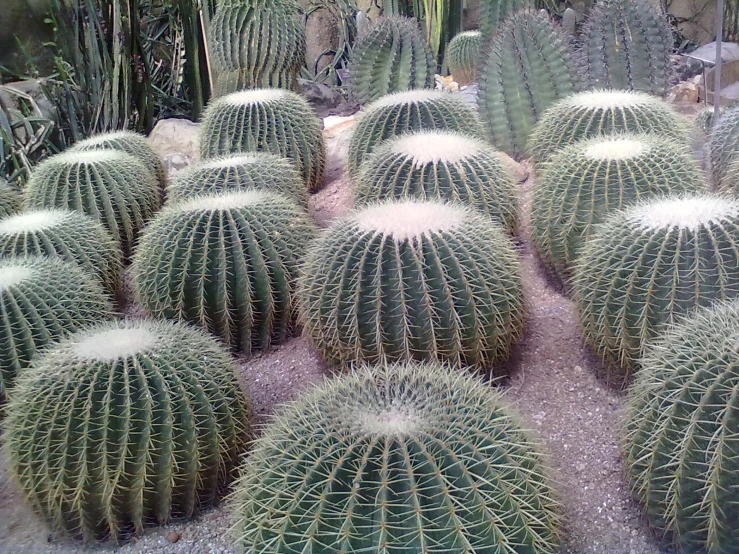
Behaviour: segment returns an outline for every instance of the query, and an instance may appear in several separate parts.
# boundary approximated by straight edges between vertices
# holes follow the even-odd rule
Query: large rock
[[[199,124],[185,119],[176,118],[160,119],[148,137],[153,148],[162,158],[169,177],[193,163],[199,158]]]

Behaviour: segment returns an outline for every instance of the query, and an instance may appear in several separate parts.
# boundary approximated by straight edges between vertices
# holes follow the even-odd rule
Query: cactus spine
[[[476,73],[475,68],[479,57],[482,38],[480,31],[467,31],[455,35],[448,45],[446,55],[448,68],[455,81],[461,85],[468,85],[476,79]]]

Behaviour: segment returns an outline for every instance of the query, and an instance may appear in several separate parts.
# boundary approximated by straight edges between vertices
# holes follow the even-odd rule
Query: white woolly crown
[[[245,153],[245,154],[213,159],[194,167],[194,169],[215,169],[228,168],[255,163],[259,161],[260,157],[265,156],[269,156],[269,154],[259,153]]]
[[[431,132],[416,133],[400,137],[392,142],[392,150],[403,154],[414,160],[416,165],[422,165],[439,162],[456,163],[464,159],[475,155],[480,152],[482,145],[479,141],[457,133]]]
[[[430,233],[448,231],[455,229],[464,222],[466,215],[464,209],[435,202],[404,201],[406,202],[394,202],[372,206],[365,209],[356,214],[355,219],[357,225],[361,231],[382,233],[391,236],[397,241],[401,242],[408,239],[418,237]]]
[[[643,104],[648,101],[651,102],[652,98],[648,95],[636,92],[596,90],[577,94],[570,98],[567,103],[574,106],[592,109],[602,109],[606,110],[620,108]]]
[[[619,161],[637,157],[647,150],[647,145],[642,141],[636,139],[620,138],[610,138],[603,140],[598,140],[590,143],[586,148],[584,152],[586,157],[597,160],[612,161]]]
[[[442,97],[448,93],[431,89],[416,89],[412,90],[388,94],[378,99],[368,107],[368,111],[377,108],[402,104],[407,104],[424,102]]]
[[[228,210],[251,205],[257,204],[268,198],[275,198],[275,195],[256,189],[238,191],[196,196],[183,201],[175,205],[175,209],[179,211],[211,211]]]
[[[100,332],[87,337],[75,346],[75,354],[81,358],[103,362],[111,362],[123,358],[134,356],[152,347],[157,342],[157,335],[148,329],[141,327],[112,329]]]
[[[14,286],[31,277],[33,272],[30,268],[22,265],[7,265],[0,268],[0,293],[13,287]]]
[[[10,216],[0,221],[0,234],[12,235],[40,231],[46,229],[52,228],[67,219],[70,213],[62,210],[37,210]]]
[[[113,149],[92,149],[90,150],[70,150],[49,158],[49,160],[54,160],[62,163],[75,164],[90,164],[102,162],[116,162],[122,159],[127,159],[131,157],[130,155]]]
[[[234,106],[250,105],[265,102],[275,101],[284,98],[286,94],[285,90],[274,88],[266,88],[262,89],[243,90],[228,95],[223,98],[224,102]]]
[[[377,412],[372,412],[360,413],[356,415],[358,421],[361,428],[367,433],[372,435],[389,436],[406,436],[418,429],[420,421],[417,415],[411,410],[407,408],[389,407],[388,409]]]
[[[724,198],[707,196],[701,197],[667,198],[646,203],[633,208],[630,213],[631,218],[639,222],[645,229],[661,229],[675,227],[692,230],[731,218],[739,218],[739,203]]]

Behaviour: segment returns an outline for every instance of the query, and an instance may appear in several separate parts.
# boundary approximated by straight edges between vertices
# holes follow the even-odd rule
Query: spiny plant
[[[295,0],[218,0],[214,16],[210,24],[209,51],[214,73],[214,95],[224,95],[244,89],[275,87],[299,91],[298,78],[305,61],[306,39],[303,11]]]
[[[704,193],[682,195],[678,197],[651,199],[610,215],[595,231],[583,246],[574,271],[574,291],[586,341],[607,363],[606,378],[615,384],[626,384],[636,369],[645,345],[661,333],[671,318],[681,315],[694,308],[708,305],[717,300],[739,296],[739,201]]]
[[[548,161],[534,186],[531,218],[533,241],[545,265],[555,270],[564,280],[569,278],[580,247],[593,231],[594,227],[609,214],[641,199],[681,192],[697,192],[705,189],[703,177],[688,148],[669,139],[659,136],[623,134],[592,138],[577,142],[563,148]]]
[[[437,364],[410,363],[371,367],[365,366],[304,393],[299,400],[282,408],[255,444],[233,494],[236,518],[232,531],[238,544],[249,552],[291,553],[296,552],[461,552],[554,553],[557,549],[559,530],[558,508],[539,450],[500,395],[476,378]],[[324,492],[310,494],[307,489]]]
[[[264,152],[253,152],[244,154],[238,154],[205,160],[177,173],[167,188],[167,201],[171,203],[198,195],[225,192],[236,192],[251,188],[276,192],[291,198],[305,208],[308,203],[308,192],[305,184],[293,163],[288,159]]]
[[[435,60],[430,46],[423,35],[415,19],[396,16],[385,16],[377,18],[364,33],[360,34],[353,48],[349,65],[351,76],[351,90],[356,100],[362,105],[368,104],[389,93],[417,89],[426,89],[433,88],[435,75]]]
[[[734,160],[729,164],[728,169],[724,178],[722,181],[724,190],[732,194],[736,197],[739,196],[739,152],[734,156]]]
[[[2,179],[0,179],[0,217],[5,217],[19,211],[22,206],[22,201],[21,197],[12,186]]]
[[[113,314],[113,307],[95,278],[73,263],[57,258],[36,255],[35,257],[0,258],[0,398],[4,397],[19,372],[27,366],[29,362],[40,349],[91,322],[110,318]]]
[[[486,367],[507,357],[523,328],[524,312],[519,261],[511,241],[497,223],[469,208],[436,202],[404,200],[386,202],[365,208],[335,223],[313,243],[301,268],[298,299],[304,334],[325,361],[343,365],[361,361],[375,362],[410,359],[436,360],[479,367]]]
[[[634,90],[662,96],[668,92],[674,70],[671,57],[674,41],[670,24],[665,13],[650,0],[598,0],[590,11],[581,33],[583,57],[587,65],[586,75],[591,88],[600,89]]]
[[[470,205],[500,222],[510,234],[515,233],[517,217],[517,187],[504,165],[498,152],[481,140],[458,132],[444,131],[421,131],[389,139],[378,146],[363,165],[354,191],[356,206],[362,206],[388,199],[412,198],[454,201]]]
[[[460,98],[447,92],[431,90],[418,90],[392,94],[382,97],[364,109],[352,135],[349,146],[347,165],[350,174],[354,179],[362,163],[378,144],[391,137],[408,132],[426,129],[450,130],[463,132],[479,138],[485,137],[479,120],[473,109]]]
[[[122,263],[119,244],[101,223],[82,213],[64,209],[42,209],[23,212],[0,220],[0,257],[44,255],[57,256],[78,264],[90,274],[97,277],[105,290],[115,296],[119,289]]]
[[[324,171],[325,153],[321,124],[310,105],[299,95],[290,91],[277,89],[259,89],[236,92],[213,100],[205,110],[200,138],[201,158],[210,158],[236,153],[266,151],[293,161],[311,192],[319,189]]]
[[[37,166],[26,186],[26,203],[28,208],[68,208],[88,214],[102,223],[120,243],[125,256],[129,256],[140,231],[160,206],[161,196],[155,177],[133,156],[119,151],[109,150],[95,150],[84,152],[71,151],[52,156]]]
[[[482,36],[480,31],[469,31],[456,34],[447,46],[446,59],[449,70],[455,81],[461,85],[466,85],[472,82],[476,79],[476,67],[479,57],[482,40]]]
[[[648,349],[641,363],[642,367],[629,398],[626,431],[626,459],[632,489],[643,505],[651,525],[681,553],[734,553],[739,545],[739,482],[736,477],[739,473],[739,396],[736,391],[739,380],[739,352],[736,347],[739,336],[739,303],[736,299],[696,311],[663,333],[659,340]]]
[[[513,14],[522,10],[535,9],[535,4],[534,0],[482,0],[479,2],[480,18],[480,29],[482,36],[487,39],[494,36],[505,20]]]
[[[293,296],[298,262],[313,232],[313,226],[304,210],[282,196],[257,190],[196,197],[167,207],[150,223],[142,236],[134,261],[135,294],[141,305],[154,316],[188,321],[201,326],[220,338],[228,347],[248,353],[280,343],[287,337],[294,321]]]
[[[724,180],[730,164],[733,159],[739,157],[739,105],[722,113],[718,122],[711,131],[709,138],[709,159],[711,172],[714,184],[720,189],[726,188]]]
[[[545,111],[558,100],[579,90],[578,70],[571,55],[569,42],[565,34],[555,26],[546,14],[536,11],[521,11],[507,18],[483,54],[479,75],[478,107],[490,141],[499,149],[514,157],[519,157],[527,151],[527,141],[534,125]]]
[[[537,167],[544,163],[560,149],[574,142],[588,138],[624,132],[646,134],[651,133],[665,136],[675,141],[687,144],[687,127],[679,115],[664,101],[649,94],[630,91],[617,91],[595,90],[572,95],[559,101],[547,110],[534,128],[530,137],[528,151]]]
[[[245,445],[248,426],[248,406],[236,380],[234,364],[226,351],[213,338],[184,324],[139,320],[107,322],[89,326],[46,350],[19,378],[7,408],[3,435],[10,470],[32,508],[54,528],[78,540],[119,540],[142,532],[146,524],[163,524],[175,518],[188,518],[216,502],[229,479]]]

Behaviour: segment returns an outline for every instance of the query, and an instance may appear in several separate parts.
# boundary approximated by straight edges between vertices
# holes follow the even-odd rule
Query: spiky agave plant
[[[301,269],[298,298],[304,334],[322,358],[336,364],[411,359],[438,360],[481,367],[506,358],[522,331],[524,312],[519,261],[511,241],[497,223],[469,208],[436,202],[405,200],[387,202],[367,207],[335,223],[314,242]]]
[[[263,151],[291,159],[295,164],[310,191],[317,191],[320,187],[324,169],[325,153],[321,124],[310,105],[302,97],[290,91],[277,89],[258,89],[238,92],[213,100],[204,113],[200,138],[201,158],[210,158],[236,153]]]
[[[5,217],[21,210],[22,205],[22,201],[21,197],[13,187],[2,179],[0,179],[0,217]]]
[[[626,384],[638,366],[638,361],[646,344],[660,334],[670,319],[695,308],[708,305],[715,301],[739,296],[739,201],[704,193],[668,198],[651,199],[610,215],[583,245],[574,273],[574,291],[586,341],[607,363],[606,378],[615,384]]]
[[[408,132],[420,130],[449,130],[463,132],[484,139],[484,134],[480,121],[472,108],[457,96],[446,92],[430,90],[418,90],[392,94],[382,97],[363,110],[350,141],[346,168],[354,179],[362,163],[378,144],[391,137]]]
[[[534,186],[531,218],[533,242],[545,264],[555,270],[564,279],[568,279],[582,243],[591,235],[595,226],[609,214],[642,199],[676,193],[701,191],[706,189],[702,174],[688,148],[669,139],[656,135],[619,134],[588,139],[571,144],[558,151],[543,167],[543,171]]]
[[[730,108],[723,112],[718,122],[713,128],[709,136],[709,159],[711,172],[714,184],[720,189],[728,188],[724,182],[730,164],[735,158],[739,158],[739,104],[735,108]]]
[[[171,205],[158,214],[143,234],[134,260],[135,292],[140,304],[154,316],[189,321],[201,326],[220,338],[227,346],[247,353],[281,342],[288,336],[294,320],[293,297],[298,261],[313,233],[313,226],[304,210],[282,196],[257,190],[197,197]]]
[[[506,19],[489,45],[483,51],[479,73],[478,108],[490,141],[499,149],[514,157],[519,157],[527,151],[528,138],[534,125],[546,110],[558,100],[578,91],[580,87],[578,69],[571,55],[569,41],[564,33],[554,25],[546,13],[525,10],[514,14]]]
[[[735,299],[694,312],[665,332],[647,351],[641,362],[642,368],[629,398],[625,452],[632,489],[643,505],[651,525],[670,543],[685,553],[733,553],[739,544],[739,480],[738,438],[739,434],[739,353],[736,346],[739,335],[739,302]]]
[[[528,150],[537,168],[560,149],[574,142],[592,137],[624,132],[635,133],[651,133],[665,136],[675,141],[687,144],[688,129],[681,117],[664,101],[649,94],[629,91],[617,91],[595,90],[572,95],[557,102],[546,111],[532,131]]]
[[[233,494],[236,518],[232,531],[238,544],[250,552],[272,552],[276,554],[313,551],[330,552],[498,552],[546,554],[556,552],[558,539],[558,510],[540,452],[501,397],[477,378],[437,364],[410,363],[362,368],[308,391],[295,403],[283,407],[256,443]]]
[[[468,204],[499,221],[511,235],[515,233],[517,217],[517,187],[503,163],[500,154],[484,141],[458,132],[444,131],[420,131],[389,139],[381,144],[369,157],[362,167],[355,188],[355,201],[358,207],[388,199],[412,198],[453,201]]]
[[[48,158],[37,167],[27,184],[25,197],[28,208],[68,208],[88,214],[102,223],[120,243],[125,257],[130,255],[140,231],[160,206],[161,196],[155,176],[138,160],[125,152],[110,150],[95,150],[84,152],[75,151],[65,152]]]
[[[91,322],[113,317],[113,307],[96,279],[74,263],[56,258],[39,256],[19,258],[0,258],[0,398],[5,396],[19,371],[25,368],[40,349]]]
[[[288,159],[264,152],[252,152],[244,154],[236,154],[203,161],[177,173],[166,189],[169,204],[201,194],[210,194],[224,192],[236,192],[252,188],[275,192],[291,198],[305,208],[308,203],[308,190],[294,164]]]
[[[461,85],[468,85],[476,79],[476,67],[479,57],[482,40],[482,35],[480,31],[465,31],[454,36],[447,46],[446,59],[449,70],[455,81]]]
[[[234,364],[225,350],[211,337],[184,324],[140,320],[107,322],[87,327],[45,351],[22,375],[8,405],[3,435],[10,470],[31,507],[53,527],[79,540],[118,540],[141,532],[148,523],[164,524],[173,518],[187,518],[215,503],[231,475],[245,444],[249,409],[236,379]]]

